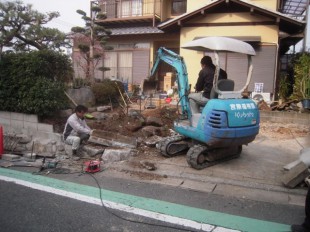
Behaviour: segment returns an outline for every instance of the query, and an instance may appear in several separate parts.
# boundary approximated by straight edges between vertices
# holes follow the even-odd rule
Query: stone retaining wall
[[[60,134],[56,134],[53,129],[53,125],[41,123],[38,122],[38,116],[33,114],[27,114],[11,112],[4,111],[0,111],[0,125],[3,127],[4,133],[9,132],[29,134],[35,137],[46,139],[52,139],[60,142]],[[290,123],[305,125],[310,125],[310,114],[308,113],[289,112],[271,111],[260,111],[260,118],[262,122],[265,122]]]
[[[43,123],[39,123],[37,115],[31,114],[16,113],[14,112],[0,111],[0,124],[3,128],[3,130],[4,134],[9,133],[20,133],[43,139],[52,139],[57,141],[59,140],[60,142],[60,135],[55,133],[54,132],[53,125]]]

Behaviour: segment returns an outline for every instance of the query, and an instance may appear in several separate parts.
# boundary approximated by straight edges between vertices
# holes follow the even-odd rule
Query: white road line
[[[28,187],[34,189],[47,192],[66,197],[93,204],[100,205],[104,204],[108,208],[114,209],[130,213],[154,219],[164,222],[187,227],[208,232],[241,232],[239,231],[225,228],[203,223],[199,223],[191,220],[185,219],[163,214],[136,208],[122,204],[104,200],[101,201],[100,199],[86,196],[81,194],[71,192],[53,188],[51,187],[26,181],[0,175],[0,180],[11,182]]]

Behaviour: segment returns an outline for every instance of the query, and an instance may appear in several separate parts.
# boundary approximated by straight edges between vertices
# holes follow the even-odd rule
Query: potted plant
[[[303,108],[310,109],[310,74],[308,70],[308,74],[303,77],[300,84],[302,97],[303,97],[302,102]]]

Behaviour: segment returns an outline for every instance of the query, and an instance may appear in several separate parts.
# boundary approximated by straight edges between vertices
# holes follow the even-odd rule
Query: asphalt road
[[[64,197],[18,185],[8,182],[0,181],[0,190],[1,194],[0,207],[0,231],[3,232],[43,232],[69,232],[73,231],[80,232],[113,231],[127,232],[150,231],[190,231],[185,229],[183,230],[173,229],[174,225],[165,224],[157,221],[110,209],[108,211],[103,207]],[[125,218],[125,220],[120,218]]]
[[[0,225],[1,231],[69,231],[170,231],[184,231],[170,228],[180,226],[174,225],[115,210],[107,210],[102,206],[95,205],[69,198],[33,189],[19,185],[10,182],[0,181]],[[197,209],[205,209],[218,212],[250,218],[290,225],[302,222],[304,215],[304,208],[299,206],[268,203],[244,199],[239,196],[233,197],[229,197],[155,184],[132,181],[108,177],[97,179],[87,175],[80,176],[76,175],[70,175],[66,176],[54,176],[57,178],[72,181],[79,177],[79,181],[97,188],[99,183],[101,188],[122,193],[193,207]],[[121,217],[135,221],[144,222],[142,223],[134,223],[120,218]],[[149,225],[143,223],[155,224],[156,225]],[[160,228],[159,225],[166,225]]]

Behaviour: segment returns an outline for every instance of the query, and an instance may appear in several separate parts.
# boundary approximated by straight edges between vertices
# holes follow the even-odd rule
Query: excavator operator
[[[189,98],[190,106],[192,114],[199,113],[199,110],[200,106],[204,106],[210,98],[210,94],[213,86],[213,82],[215,70],[215,66],[212,61],[212,58],[209,56],[205,56],[200,60],[201,67],[195,87],[195,93],[191,93],[189,94]],[[227,74],[224,70],[220,69],[219,77],[219,81],[221,79],[227,79]]]

